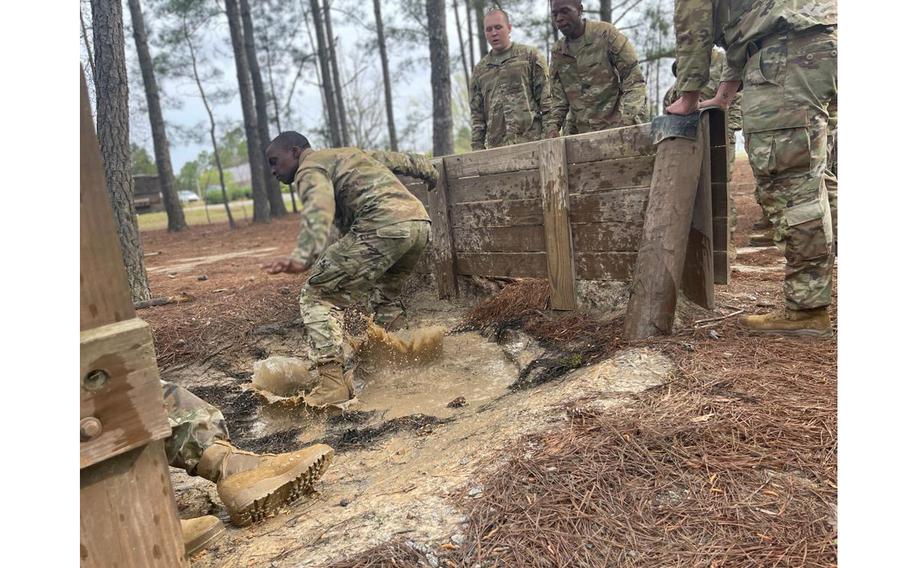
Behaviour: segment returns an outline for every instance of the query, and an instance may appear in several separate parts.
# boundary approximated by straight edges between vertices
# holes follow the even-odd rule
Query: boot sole
[[[236,526],[247,526],[251,524],[260,522],[278,513],[280,509],[295,502],[304,495],[312,491],[313,484],[325,473],[333,458],[334,452],[329,448],[328,450],[314,459],[305,470],[299,472],[296,476],[289,478],[263,497],[253,500],[247,504],[229,512],[231,520]]]
[[[189,542],[185,542],[185,556],[189,557],[202,550],[209,547],[213,543],[224,537],[226,533],[226,529],[223,524],[219,523]]]

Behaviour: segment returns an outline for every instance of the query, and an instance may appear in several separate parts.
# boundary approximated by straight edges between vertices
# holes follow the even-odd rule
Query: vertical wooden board
[[[452,240],[447,181],[447,172],[445,159],[438,158],[433,161],[439,173],[439,179],[434,190],[429,192],[430,214],[432,221],[432,238],[433,242],[431,262],[434,268],[438,294],[440,298],[447,298],[457,296],[457,282],[455,276],[455,261]]]
[[[131,318],[135,315],[106,185],[100,151],[96,136],[84,78],[81,73],[80,130],[80,329],[83,330]]]
[[[565,138],[567,163],[571,164],[655,154],[656,146],[651,142],[650,135],[651,128],[650,123],[636,125],[570,136]]]
[[[713,224],[711,202],[711,166],[710,139],[707,133],[709,128],[708,116],[702,115],[699,126],[700,132],[699,139],[704,148],[699,178],[696,192],[691,225],[689,232],[681,288],[684,294],[693,302],[707,309],[714,309],[714,267],[713,244]]]
[[[85,568],[105,568],[116,566],[143,568],[148,567],[185,567],[189,565],[183,554],[182,535],[162,440],[157,441],[80,470],[80,565]]]
[[[544,228],[548,269],[551,291],[551,308],[558,310],[572,310],[576,309],[575,292],[575,277],[574,254],[571,227],[569,220],[569,192],[568,169],[566,161],[565,142],[563,138],[547,139],[541,143],[539,170],[541,183],[541,197],[544,216]]]
[[[710,155],[712,184],[711,185],[711,205],[715,228],[720,222],[726,229],[722,231],[714,231],[714,284],[728,284],[731,269],[727,253],[730,245],[731,230],[730,223],[730,184],[728,164],[728,152],[735,152],[735,148],[729,146],[727,136],[728,114],[718,109],[713,109],[707,112],[710,126]],[[725,254],[719,255],[720,251]]]
[[[420,200],[424,207],[428,207],[429,201],[428,190],[426,184],[422,183],[412,183],[405,186],[418,200]]]

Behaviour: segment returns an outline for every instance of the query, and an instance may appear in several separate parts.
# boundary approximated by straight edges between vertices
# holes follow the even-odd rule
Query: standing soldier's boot
[[[224,526],[219,518],[211,515],[198,517],[189,519],[181,519],[180,521],[185,552],[185,556],[189,557],[223,537],[226,531]]]
[[[318,364],[317,369],[320,379],[319,385],[304,397],[305,404],[315,408],[325,408],[326,406],[342,404],[354,398],[354,388],[351,373],[345,373],[341,364],[336,362]]]
[[[323,444],[317,444],[299,451],[280,454],[258,454],[241,450],[220,439],[205,450],[196,469],[197,474],[216,483],[219,495],[227,510],[233,523],[239,526],[245,526],[273,515],[282,507],[295,501],[302,495],[310,491],[313,484],[327,469],[334,455],[332,448]]]
[[[792,310],[787,308],[764,315],[754,315],[744,316],[740,321],[743,327],[754,332],[789,335],[820,337],[830,337],[832,332],[827,306],[808,310]]]

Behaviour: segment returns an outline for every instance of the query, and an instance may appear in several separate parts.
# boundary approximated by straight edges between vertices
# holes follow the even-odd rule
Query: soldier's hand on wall
[[[274,259],[264,263],[260,264],[260,268],[271,274],[285,273],[294,274],[305,272],[309,267],[302,262],[289,257],[284,258]]]
[[[666,114],[683,115],[687,115],[696,111],[698,107],[698,101],[699,91],[684,91],[679,99],[678,99],[666,108]]]
[[[740,85],[740,81],[723,81],[720,84],[715,96],[710,99],[700,102],[698,108],[718,107],[726,111],[729,107],[737,93]]]

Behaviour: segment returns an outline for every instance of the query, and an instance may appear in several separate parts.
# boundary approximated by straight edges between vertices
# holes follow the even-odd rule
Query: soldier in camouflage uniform
[[[553,0],[551,7],[552,20],[565,37],[554,45],[550,66],[550,93],[546,105],[547,109],[544,124],[545,137],[558,137],[562,128],[564,134],[589,132],[642,123],[649,119],[646,101],[646,86],[639,66],[636,50],[625,36],[608,22],[589,21],[582,17],[582,5],[580,0]],[[571,110],[571,132],[566,120]]]
[[[757,185],[756,197],[774,227],[774,242],[783,249],[787,261],[784,284],[786,309],[766,315],[744,317],[742,323],[746,328],[761,332],[829,337],[831,329],[827,307],[831,300],[833,262],[831,217],[824,176],[827,160],[828,110],[837,93],[836,47],[838,42],[835,0],[754,0],[689,0],[676,3],[675,18],[678,68],[677,89],[684,95],[666,110],[675,114],[687,114],[697,109],[699,91],[709,79],[710,52],[714,44],[726,48],[727,65],[716,97],[700,104],[727,107],[743,84],[742,110],[746,147]]]
[[[485,36],[492,48],[474,68],[470,87],[471,97],[470,101],[472,128],[472,150],[478,150],[539,140],[541,136],[544,105],[548,87],[546,62],[541,53],[532,47],[511,42],[510,36],[511,28],[507,14],[501,10],[493,10],[484,17]]]
[[[240,527],[262,519],[273,514],[281,507],[293,501],[313,483],[325,471],[333,456],[333,449],[326,445],[319,444],[294,452],[279,454],[257,454],[238,449],[230,443],[228,429],[222,412],[185,389],[173,383],[162,381],[165,407],[172,433],[165,441],[166,455],[171,466],[183,469],[191,475],[197,475],[216,483],[219,495],[233,522]],[[185,528],[185,537],[190,539]]]
[[[289,258],[276,260],[263,266],[269,273],[310,273],[299,299],[302,318],[307,331],[311,357],[317,365],[321,383],[303,399],[308,405],[317,408],[340,404],[353,398],[353,383],[348,369],[344,369],[342,319],[343,309],[368,296],[377,323],[389,326],[402,316],[403,308],[398,298],[405,280],[413,270],[430,239],[430,219],[422,203],[403,186],[395,174],[424,179],[432,189],[439,174],[426,158],[390,152],[369,154],[356,148],[312,149],[305,137],[296,132],[283,132],[271,142],[266,154],[273,174],[284,183],[293,184],[302,202],[301,226],[296,247]],[[328,238],[333,222],[343,236],[328,247]]]

